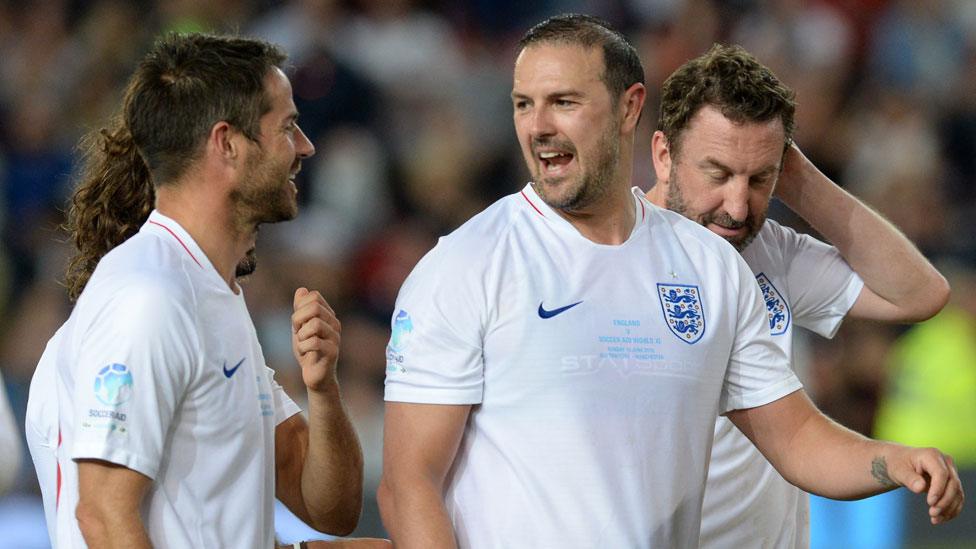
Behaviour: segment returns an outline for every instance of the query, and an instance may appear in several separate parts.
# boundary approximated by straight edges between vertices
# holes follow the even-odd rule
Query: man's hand
[[[363,458],[357,436],[341,400],[336,370],[341,328],[333,310],[319,292],[303,288],[296,289],[292,319],[292,341],[294,355],[302,370],[303,379],[308,391],[308,422],[298,413],[277,425],[275,435],[276,496],[297,516],[317,530],[335,535],[349,535],[356,528],[362,508]]]
[[[964,503],[964,494],[957,470],[951,457],[934,448],[922,448],[900,447],[898,452],[890,457],[890,461],[884,456],[877,456],[872,463],[872,475],[884,487],[900,485],[917,494],[926,493],[926,501],[929,506],[929,516],[932,524],[939,524],[955,518],[961,511]]]
[[[957,516],[962,509],[964,496],[958,473],[951,458],[934,448],[916,448],[890,442],[871,440],[832,421],[817,410],[803,391],[800,390],[763,406],[729,412],[728,417],[757,447],[785,479],[805,491],[833,499],[859,499],[879,494],[900,486],[919,494],[925,492],[931,524],[940,524]]]
[[[796,144],[793,142],[783,155],[783,165],[773,195],[779,198],[795,196],[801,190],[800,188],[805,181],[805,177],[810,178],[804,173],[804,169],[808,171],[815,169],[812,164],[802,152]]]
[[[339,350],[341,326],[333,310],[318,291],[310,291],[303,287],[296,290],[294,298],[294,312],[292,316],[292,344],[295,357],[302,369],[303,380],[307,388],[314,391],[323,389],[336,383],[336,364]]]

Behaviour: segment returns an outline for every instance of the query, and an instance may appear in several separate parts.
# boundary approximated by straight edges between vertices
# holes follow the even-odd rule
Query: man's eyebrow
[[[711,157],[707,157],[699,162],[699,167],[706,168],[717,168],[723,171],[731,173],[734,171],[732,169],[721,162]]]
[[[707,157],[699,163],[699,166],[703,168],[716,168],[729,173],[735,173],[735,171],[718,160],[711,157]],[[779,166],[769,165],[752,175],[770,175],[779,172]]]
[[[571,89],[559,90],[546,94],[545,99],[550,101],[559,98],[578,98],[583,97],[584,93]],[[511,94],[512,99],[531,99],[530,97],[514,90]]]

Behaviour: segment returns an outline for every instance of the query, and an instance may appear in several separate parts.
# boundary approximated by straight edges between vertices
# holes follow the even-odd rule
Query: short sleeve
[[[789,366],[789,359],[784,350],[775,343],[769,329],[766,308],[760,291],[751,272],[745,262],[736,254],[732,276],[737,277],[737,282],[729,286],[730,291],[738,290],[734,298],[738,319],[720,404],[720,409],[723,413],[731,410],[757,407],[779,399],[801,388],[801,384]]]
[[[74,347],[81,350],[76,363],[70,367],[74,377],[73,394],[74,438],[70,453],[71,459],[98,459],[121,465],[154,478],[162,461],[165,442],[177,407],[194,375],[199,360],[198,343],[191,305],[180,299],[181,293],[163,281],[135,280],[126,282],[96,309],[87,311],[88,325],[74,336],[82,338]]]
[[[276,372],[269,367],[265,366],[266,373],[268,377],[269,385],[271,386],[275,409],[274,412],[275,426],[279,425],[290,417],[301,412],[301,408],[289,396],[274,378]]]
[[[828,338],[833,337],[864,286],[863,282],[843,258],[836,248],[805,234],[798,233],[787,227],[779,226],[777,233],[780,240],[784,259],[787,263],[787,278],[790,289],[791,309],[796,324]]]
[[[482,401],[484,379],[482,345],[486,312],[484,293],[485,281],[477,260],[469,262],[470,254],[456,242],[442,239],[438,245],[422,259],[401,288],[391,322],[391,337],[386,350],[387,361],[385,395],[387,401],[440,404],[476,404]]]

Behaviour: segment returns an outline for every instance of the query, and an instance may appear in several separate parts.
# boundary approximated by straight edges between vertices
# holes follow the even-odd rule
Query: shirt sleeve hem
[[[145,475],[151,479],[155,479],[159,466],[146,458],[126,450],[91,444],[75,444],[71,456],[71,460],[88,459],[97,459],[120,465]]]
[[[769,386],[760,391],[754,392],[744,395],[729,396],[725,408],[722,413],[726,413],[733,410],[753,408],[761,406],[782,398],[798,390],[802,389],[802,385],[796,376],[791,374],[789,377],[785,378],[779,382]]]
[[[384,400],[392,402],[463,405],[470,404],[481,404],[483,395],[480,389],[461,391],[453,390],[449,392],[441,390],[422,390],[396,389],[387,387],[384,396]]]
[[[856,278],[856,282],[850,286],[847,293],[848,298],[844,304],[843,313],[837,317],[835,321],[827,326],[819,333],[824,337],[831,340],[836,334],[844,320],[863,290],[865,284],[860,278]]]
[[[276,411],[275,416],[282,418],[274,424],[278,426],[294,415],[303,412],[299,405],[289,398],[289,399],[281,404],[280,408]]]

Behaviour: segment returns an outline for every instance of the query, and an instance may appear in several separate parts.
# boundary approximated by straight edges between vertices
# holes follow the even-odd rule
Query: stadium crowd
[[[299,174],[299,219],[263,229],[257,252],[259,268],[243,286],[267,360],[291,395],[303,395],[301,373],[291,358],[289,323],[294,287],[320,288],[344,324],[339,369],[343,393],[363,445],[368,496],[373,495],[380,476],[385,352],[397,290],[417,261],[442,236],[527,179],[512,132],[511,69],[515,42],[527,26],[550,14],[572,11],[602,16],[627,33],[639,49],[647,74],[649,96],[638,139],[634,181],[645,190],[654,184],[650,148],[660,84],[676,67],[718,42],[741,44],[797,91],[797,143],[825,173],[888,217],[941,269],[954,289],[951,304],[936,318],[913,328],[847,321],[833,340],[803,337],[795,360],[809,392],[828,415],[862,433],[915,445],[934,445],[953,455],[962,470],[976,470],[976,243],[976,3],[965,0],[497,0],[225,0],[203,3],[186,0],[41,0],[25,2],[0,1],[0,312],[0,372],[21,427],[30,379],[45,342],[67,316],[71,305],[61,284],[70,246],[59,229],[71,187],[78,137],[111,116],[128,72],[154,38],[167,30],[239,32],[275,41],[287,50],[301,125],[318,150]],[[0,525],[37,497],[36,481],[25,449],[19,477],[0,505]],[[369,497],[359,534],[383,535],[374,501]],[[770,217],[809,232],[785,207],[772,206]],[[918,428],[930,422],[943,430]]]

